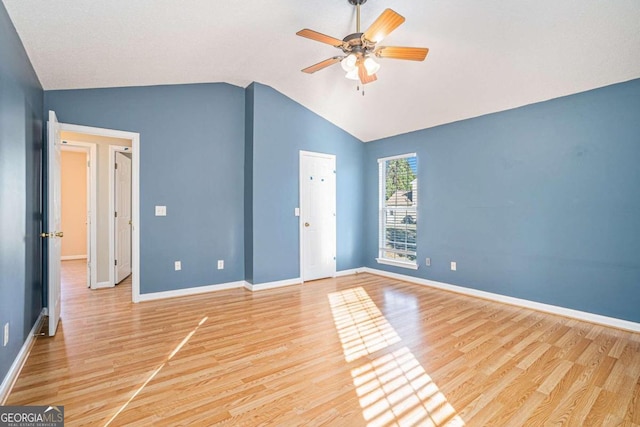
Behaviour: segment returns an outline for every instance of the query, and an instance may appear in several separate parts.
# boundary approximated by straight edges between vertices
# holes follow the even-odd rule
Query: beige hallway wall
[[[62,257],[87,257],[87,252],[87,196],[87,185],[86,168],[87,156],[85,152],[67,151],[61,151],[61,190],[62,210],[61,214],[63,235],[62,244]]]

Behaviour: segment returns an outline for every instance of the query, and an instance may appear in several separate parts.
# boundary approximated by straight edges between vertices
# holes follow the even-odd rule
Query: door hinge
[[[114,215],[117,219],[118,215],[117,210],[115,213],[114,211]]]
[[[117,266],[118,265],[118,261],[116,260],[114,260],[114,264]]]
[[[118,167],[118,165],[116,162],[115,164],[115,168],[117,171]]]

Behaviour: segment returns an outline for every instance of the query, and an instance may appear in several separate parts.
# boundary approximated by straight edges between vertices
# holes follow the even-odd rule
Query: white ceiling
[[[308,28],[339,38],[355,31],[355,9],[345,0],[300,1],[288,0],[119,0],[97,1],[75,0],[3,0],[45,90],[211,82],[225,82],[244,87],[254,80],[274,88],[362,140],[367,141],[507,109],[640,77],[640,0],[429,0],[369,0],[362,8],[362,25],[364,29],[387,7],[405,16],[407,21],[385,39],[383,45],[430,47],[425,63],[382,59],[377,81],[367,86],[364,98],[355,88],[355,83],[346,79],[339,64],[309,76],[299,70],[340,53],[336,48],[294,35],[299,29]]]

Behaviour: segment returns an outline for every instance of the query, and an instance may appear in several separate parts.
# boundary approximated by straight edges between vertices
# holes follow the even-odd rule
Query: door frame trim
[[[109,145],[109,183],[108,187],[109,191],[108,199],[109,219],[109,237],[108,241],[109,253],[109,286],[113,288],[116,284],[116,278],[115,253],[117,249],[115,243],[115,236],[116,228],[114,211],[115,213],[115,170],[114,166],[115,162],[115,155],[117,152],[128,153],[132,153],[132,147],[113,145]],[[133,158],[132,160],[132,175],[133,173]],[[132,221],[133,219],[133,204],[132,206]],[[132,191],[133,189],[133,179],[132,181]]]
[[[304,227],[302,219],[304,214],[302,205],[303,189],[303,177],[302,160],[304,156],[312,157],[316,157],[333,160],[336,168],[335,192],[336,202],[337,204],[337,156],[333,154],[300,150],[298,166],[299,170],[299,180],[298,184],[299,188],[299,198],[298,203],[300,212],[300,216],[298,217],[299,227],[299,248],[300,282],[304,284],[304,248],[303,227]],[[337,258],[337,216],[335,216],[336,234],[335,238],[336,246],[334,249]],[[334,265],[333,277],[335,277],[337,273],[337,260],[336,258]]]
[[[114,138],[129,139],[132,143],[132,218],[132,290],[132,302],[136,303],[140,301],[140,175],[140,134],[136,132],[123,131],[112,129],[94,127],[64,123],[59,123],[61,131],[73,132]]]
[[[62,139],[61,151],[77,151],[87,153],[89,158],[89,167],[90,171],[87,175],[87,182],[88,180],[87,190],[89,197],[87,197],[87,203],[89,211],[89,222],[90,226],[88,232],[89,245],[87,245],[87,262],[91,264],[91,268],[87,267],[90,271],[88,287],[94,290],[97,283],[97,184],[97,144],[70,139]]]

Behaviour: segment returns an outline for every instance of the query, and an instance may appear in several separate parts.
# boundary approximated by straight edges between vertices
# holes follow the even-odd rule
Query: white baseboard
[[[95,284],[92,288],[93,289],[95,289],[110,288],[115,286],[110,282],[108,281],[103,281],[105,282],[99,282]]]
[[[141,302],[176,297],[183,296],[187,296],[216,291],[229,289],[246,287],[246,281],[237,281],[235,282],[231,282],[219,284],[202,286],[175,290],[151,293],[141,294],[139,296],[139,301]]]
[[[548,313],[555,314],[580,320],[635,332],[640,332],[640,323],[625,320],[582,311],[508,296],[440,282],[365,267],[363,270],[369,273],[392,278],[457,293],[476,297],[535,310]]]
[[[257,291],[293,285],[302,283],[301,278],[295,278],[286,280],[256,284],[251,284],[245,281],[240,281],[211,285],[187,288],[183,289],[159,292],[152,293],[140,294],[138,300],[140,302],[176,297],[194,295],[204,293],[237,288],[245,288],[252,292]]]
[[[289,279],[278,281],[255,284],[246,283],[245,287],[251,291],[257,291],[276,288],[280,287],[302,284],[302,280],[299,276],[298,278]]]
[[[45,317],[45,309],[43,309],[39,315],[15,359],[4,378],[0,386],[0,405],[4,405],[27,359],[35,341],[36,334],[39,332]]]
[[[87,259],[87,255],[70,255],[66,256],[61,256],[61,260],[63,261],[70,260],[74,260]]]
[[[338,271],[337,270],[335,278],[336,277],[340,277],[344,276],[357,274],[361,273],[365,271],[365,267],[361,267],[359,268]]]

